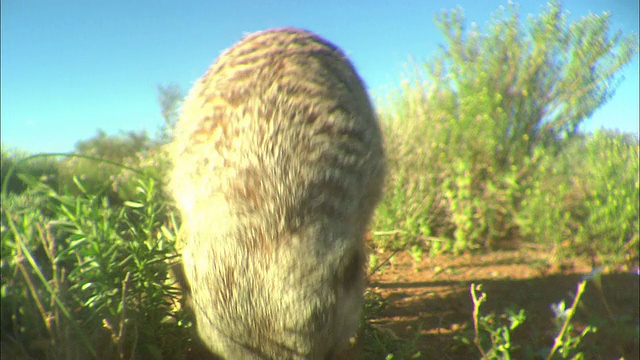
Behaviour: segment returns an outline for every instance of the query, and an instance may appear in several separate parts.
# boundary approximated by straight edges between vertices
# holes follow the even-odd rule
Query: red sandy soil
[[[493,252],[484,254],[446,255],[434,257],[423,256],[421,261],[416,263],[407,253],[397,253],[392,263],[376,271],[369,279],[371,292],[383,298],[384,307],[367,322],[376,330],[400,341],[414,341],[415,351],[420,351],[422,359],[480,359],[480,354],[473,344],[465,345],[453,336],[464,336],[473,342],[472,303],[469,284],[482,284],[488,300],[481,306],[481,314],[504,314],[507,308],[525,309],[526,321],[512,332],[512,343],[521,347],[511,353],[513,359],[528,359],[525,347],[536,351],[551,347],[556,334],[551,305],[562,300],[570,307],[578,284],[583,276],[593,271],[589,261],[577,259],[552,265],[551,254],[540,249],[528,247],[523,249]],[[585,337],[582,342],[586,359],[639,359],[638,337],[639,309],[639,277],[636,269],[635,273],[626,269],[604,270],[601,277],[602,292],[598,291],[594,281],[589,281],[573,322],[579,332],[588,323],[598,323],[598,331]],[[377,254],[379,260],[387,259],[386,254]],[[365,354],[365,358],[378,357]]]

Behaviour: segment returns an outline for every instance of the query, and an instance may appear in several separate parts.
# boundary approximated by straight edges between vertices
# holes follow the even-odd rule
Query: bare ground
[[[473,342],[473,306],[470,293],[470,283],[482,284],[488,300],[482,305],[481,314],[504,314],[507,308],[525,309],[526,321],[512,332],[512,344],[520,346],[511,353],[515,359],[532,358],[531,352],[550,348],[556,333],[551,305],[563,300],[570,306],[578,284],[584,276],[593,270],[588,260],[576,259],[553,265],[550,260],[551,254],[541,249],[526,248],[485,254],[445,255],[430,258],[425,256],[417,263],[406,253],[395,254],[393,263],[370,276],[370,292],[381,300],[382,308],[366,321],[376,333],[385,334],[386,339],[395,339],[411,352],[400,356],[407,356],[419,351],[422,359],[480,359],[480,353],[472,343],[465,345],[458,337],[465,337]],[[585,337],[582,341],[584,353],[587,359],[638,359],[639,285],[637,267],[634,272],[627,269],[604,270],[601,277],[602,291],[598,291],[595,281],[589,281],[574,320],[578,331],[582,330],[587,322],[598,325],[598,331]],[[384,359],[384,353],[366,351],[359,357]],[[370,339],[363,339],[365,349],[371,348]],[[386,254],[377,254],[377,258],[384,259]]]

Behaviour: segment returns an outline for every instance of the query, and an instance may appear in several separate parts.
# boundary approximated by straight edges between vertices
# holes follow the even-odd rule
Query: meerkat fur
[[[224,52],[194,85],[184,102],[171,147],[172,167],[169,189],[181,214],[184,233],[183,264],[199,336],[212,353],[226,359],[331,359],[337,357],[357,328],[363,302],[366,257],[364,239],[374,209],[380,199],[385,172],[383,140],[378,122],[363,83],[350,62],[338,48],[315,34],[302,30],[283,28],[251,34]]]

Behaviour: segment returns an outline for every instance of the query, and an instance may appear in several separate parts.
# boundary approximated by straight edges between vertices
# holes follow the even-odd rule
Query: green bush
[[[8,149],[3,146],[0,155],[0,163],[1,167],[0,174],[0,184],[4,185],[6,181],[6,187],[1,190],[13,193],[20,193],[26,190],[27,184],[21,180],[20,176],[28,176],[34,178],[38,178],[50,185],[55,186],[58,180],[58,171],[59,161],[51,157],[38,157],[31,159],[27,159],[30,155],[25,152],[13,149]]]
[[[402,247],[418,244],[428,247],[431,252],[451,251],[455,253],[476,248],[490,248],[518,238],[520,232],[518,214],[524,194],[528,191],[544,156],[553,156],[578,134],[579,125],[609,98],[615,89],[616,73],[638,53],[637,36],[608,35],[608,15],[591,15],[569,24],[558,2],[552,2],[541,15],[529,19],[525,26],[520,22],[516,5],[510,5],[507,16],[502,10],[495,14],[484,33],[475,25],[465,31],[462,9],[443,13],[435,19],[445,36],[446,44],[440,54],[420,68],[415,66],[411,80],[405,82],[381,104],[380,116],[383,123],[389,157],[390,174],[385,195],[374,223],[374,241],[381,247]]]
[[[179,301],[181,292],[168,274],[171,263],[175,258],[175,221],[169,221],[167,205],[158,198],[157,184],[152,180],[137,180],[137,191],[134,200],[125,202],[121,207],[113,207],[103,194],[91,194],[76,180],[81,196],[60,194],[50,187],[33,179],[28,193],[3,197],[2,235],[2,351],[18,359],[31,357],[60,359],[113,358],[129,357],[154,359],[165,358],[183,358],[191,342],[190,323]]]
[[[88,191],[95,193],[105,191],[112,203],[120,204],[125,200],[135,196],[136,184],[131,180],[138,172],[157,179],[162,179],[166,168],[166,158],[163,147],[156,140],[152,140],[145,132],[130,132],[111,136],[99,130],[97,135],[90,139],[79,142],[76,146],[78,156],[70,156],[59,164],[60,182],[59,188],[77,195],[80,194],[73,181],[74,177],[79,177]]]
[[[634,135],[599,131],[594,134],[578,138],[557,155],[547,154],[540,164],[531,188],[527,190],[518,218],[518,222],[524,235],[554,244],[559,256],[570,255],[566,252],[591,255],[601,263],[638,260],[638,212],[638,199],[640,187],[638,179],[639,166],[638,161],[638,139]]]

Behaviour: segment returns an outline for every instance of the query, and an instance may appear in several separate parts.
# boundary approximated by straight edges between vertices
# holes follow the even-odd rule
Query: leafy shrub
[[[519,225],[524,235],[547,241],[555,245],[558,256],[569,255],[565,252],[589,254],[602,263],[638,260],[638,214],[639,172],[637,138],[628,134],[599,131],[592,135],[587,135],[574,141],[558,155],[546,154],[540,165],[532,186],[526,193],[518,218]]]
[[[476,248],[492,248],[519,236],[518,214],[523,195],[529,188],[543,156],[553,155],[578,134],[579,125],[610,97],[615,89],[616,73],[638,53],[637,36],[608,35],[608,15],[591,15],[569,24],[558,2],[552,2],[541,15],[529,19],[525,26],[520,22],[516,5],[510,5],[507,16],[502,10],[495,14],[483,35],[475,24],[466,32],[461,9],[443,13],[435,19],[444,34],[446,43],[441,54],[421,68],[415,67],[413,77],[381,103],[381,114],[390,158],[388,184],[374,227],[379,230],[374,238],[379,246],[394,247],[422,244],[432,252],[451,251],[455,253]],[[396,236],[389,241],[388,234]]]
[[[166,221],[167,207],[159,198],[154,180],[138,180],[135,200],[125,202],[123,207],[113,207],[104,195],[88,193],[80,181],[75,181],[82,196],[60,194],[45,184],[32,179],[30,191],[19,198],[3,197],[2,236],[2,346],[15,357],[37,357],[70,359],[131,357],[152,358],[183,358],[190,343],[190,322],[179,302],[179,290],[168,274],[170,263],[175,257],[175,221]],[[32,207],[29,196],[37,200],[37,207]]]
[[[1,190],[13,193],[21,193],[27,188],[27,184],[20,179],[21,174],[27,176],[34,178],[39,178],[43,181],[52,186],[57,183],[58,177],[58,168],[59,162],[51,157],[38,157],[27,159],[30,155],[24,152],[13,149],[8,149],[3,146],[0,155],[1,174],[0,183],[4,186],[6,181],[6,187]]]
[[[73,181],[73,177],[79,177],[88,191],[95,193],[105,191],[111,202],[119,204],[126,199],[132,198],[136,191],[135,181],[129,181],[134,177],[134,173],[141,173],[159,179],[163,178],[166,162],[163,148],[156,141],[149,138],[146,132],[130,132],[118,135],[110,136],[99,130],[96,136],[88,140],[79,142],[76,146],[78,156],[70,156],[60,164],[60,188],[78,195],[80,194]]]

